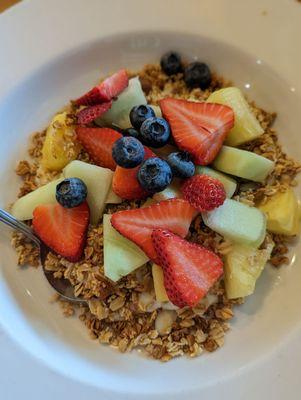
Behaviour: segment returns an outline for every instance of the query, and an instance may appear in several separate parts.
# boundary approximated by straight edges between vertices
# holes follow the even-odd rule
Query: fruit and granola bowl
[[[205,350],[211,352],[222,346],[235,306],[247,301],[249,296],[256,292],[256,283],[268,262],[277,267],[287,262],[288,243],[299,234],[300,208],[293,189],[300,165],[284,153],[272,125],[276,116],[257,107],[246,99],[240,89],[212,72],[206,63],[197,61],[188,63],[176,51],[162,55],[160,64],[145,65],[139,72],[118,70],[55,115],[47,128],[33,136],[30,148],[31,161],[20,161],[16,171],[23,181],[18,198],[11,207],[11,214],[31,225],[35,232],[51,250],[46,261],[46,268],[58,279],[67,278],[74,288],[74,294],[88,303],[78,306],[57,298],[66,316],[71,316],[79,309],[79,318],[89,329],[92,337],[123,352],[138,348],[154,358],[164,361],[183,355],[197,356]],[[39,262],[38,250],[20,234],[14,233],[12,242],[19,256],[19,264],[38,266]]]

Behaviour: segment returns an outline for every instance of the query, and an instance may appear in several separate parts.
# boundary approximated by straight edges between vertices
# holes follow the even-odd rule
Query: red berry
[[[195,175],[184,182],[181,189],[184,197],[190,204],[201,212],[206,211],[210,211],[218,207],[223,204],[226,198],[226,193],[223,184],[218,180],[209,176],[205,175]]]
[[[234,123],[234,115],[233,110],[229,107],[224,105],[204,102],[201,103],[171,98],[165,98],[159,102],[163,116],[168,122],[172,131],[172,135],[177,145],[180,149],[188,151],[193,157],[195,163],[201,165],[206,165],[211,163],[218,153],[226,137]]]
[[[112,156],[112,149],[115,142],[123,136],[120,133],[112,129],[108,128],[99,128],[81,127],[81,126],[76,128],[77,139],[83,146],[95,163],[99,166],[115,170],[117,165]]]
[[[97,118],[98,118],[110,109],[112,104],[112,101],[110,101],[105,103],[89,106],[81,110],[77,113],[77,120],[80,125],[83,125],[88,124],[92,122]]]
[[[112,226],[121,234],[138,245],[147,255],[151,259],[156,262],[157,260],[157,255],[152,242],[151,236],[153,229],[160,228],[167,229],[183,237],[187,235],[192,219],[195,217],[196,213],[195,209],[185,200],[181,199],[169,199],[147,207],[129,210],[120,211],[113,214],[111,220]]]
[[[179,307],[183,307],[187,306],[191,307],[196,306],[223,273],[223,262],[216,254],[202,246],[187,241],[167,230],[159,229],[155,229],[152,233],[152,241],[157,254],[158,259],[157,263],[162,266],[164,277],[164,284],[168,297],[173,304]]]
[[[74,101],[78,105],[89,105],[89,106],[111,101],[121,93],[128,85],[129,80],[126,70],[122,69],[109,77],[102,82],[97,86],[93,88],[88,92],[76,100]]]
[[[35,232],[48,247],[60,255],[73,262],[77,261],[81,258],[86,241],[86,235],[89,223],[89,207],[86,201],[79,206],[72,208],[65,208],[59,204],[49,204],[37,206],[33,213],[33,228]]]
[[[129,169],[123,168],[117,165],[116,169],[113,176],[112,184],[112,188],[115,194],[116,194],[123,199],[128,200],[139,200],[148,197],[149,193],[142,188],[139,183],[137,178],[137,174],[140,166],[133,168]],[[156,156],[148,147],[144,146],[145,153],[144,156],[144,160]]]

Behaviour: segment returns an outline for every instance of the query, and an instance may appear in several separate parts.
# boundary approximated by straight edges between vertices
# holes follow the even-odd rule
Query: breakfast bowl
[[[246,298],[245,303],[235,308],[235,317],[231,323],[231,329],[225,339],[225,345],[213,353],[205,353],[196,358],[183,357],[164,363],[147,358],[138,351],[122,354],[89,338],[87,331],[76,317],[65,318],[57,303],[51,304],[52,291],[39,268],[18,268],[15,253],[11,246],[11,230],[1,228],[1,242],[0,319],[7,332],[23,347],[34,356],[53,369],[71,378],[113,393],[135,395],[171,395],[193,392],[223,381],[231,381],[239,373],[246,373],[259,365],[288,342],[293,335],[299,333],[301,316],[299,304],[301,300],[299,285],[301,273],[297,266],[300,255],[300,247],[296,238],[289,254],[287,265],[277,268],[267,265],[258,281],[254,295]],[[138,31],[108,36],[73,49],[45,64],[21,82],[0,101],[1,135],[3,139],[0,147],[1,207],[5,208],[15,200],[20,181],[14,172],[17,161],[27,159],[27,145],[30,133],[41,130],[47,125],[55,113],[95,84],[99,78],[125,67],[134,71],[141,69],[145,64],[159,62],[161,55],[170,50],[175,50],[188,60],[201,60],[206,62],[212,70],[242,90],[249,100],[254,100],[259,107],[278,114],[274,127],[279,134],[281,145],[296,160],[300,159],[298,128],[298,105],[301,99],[288,83],[285,76],[280,76],[272,66],[240,49],[221,41],[183,32]],[[300,190],[297,185],[296,192],[300,195]]]

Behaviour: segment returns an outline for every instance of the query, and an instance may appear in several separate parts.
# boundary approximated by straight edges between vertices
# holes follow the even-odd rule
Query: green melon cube
[[[232,147],[226,146],[222,146],[221,150],[215,159],[212,165],[218,170],[228,174],[236,176],[253,181],[258,182],[264,182],[267,177],[274,168],[275,164],[274,162],[264,157],[249,151],[239,149]]]
[[[209,167],[201,166],[196,166],[196,170],[195,174],[204,174],[216,179],[220,181],[223,185],[225,189],[227,197],[230,198],[232,197],[236,189],[237,185],[236,181],[232,178],[228,176]]]
[[[64,178],[60,178],[40,187],[18,199],[13,205],[11,209],[11,212],[14,217],[20,220],[28,220],[33,218],[33,212],[36,207],[40,205],[47,204],[56,204],[56,187]]]
[[[81,179],[86,185],[88,190],[87,201],[89,205],[90,209],[90,220],[91,224],[97,224],[103,212],[106,203],[106,199],[111,186],[113,174],[111,170],[84,162],[78,160],[74,160],[65,167],[63,171],[65,177],[70,178],[75,177]]]
[[[144,264],[148,261],[148,258],[142,250],[135,244],[118,233],[111,225],[111,215],[105,214],[103,216],[104,253],[104,268],[105,276],[115,282],[124,276],[128,275],[136,269]]]
[[[266,217],[261,211],[254,207],[251,207],[247,205],[231,199],[226,199],[223,205],[211,211],[202,213],[202,217],[204,222],[208,227],[228,239],[236,243],[244,244],[256,248],[263,242],[266,234]]]
[[[113,124],[118,126],[123,129],[131,127],[131,123],[129,117],[130,112],[133,107],[137,105],[143,105],[147,104],[147,102],[138,77],[136,77],[129,80],[129,84],[127,88],[119,95],[117,100],[113,102],[112,108],[99,118],[95,120],[96,124],[103,126],[103,124]]]

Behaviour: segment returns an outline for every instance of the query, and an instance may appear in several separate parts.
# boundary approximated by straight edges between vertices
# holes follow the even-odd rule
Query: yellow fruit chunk
[[[165,302],[169,301],[164,285],[164,279],[163,272],[162,268],[158,265],[156,264],[152,264],[152,273],[153,277],[156,300],[159,302]]]
[[[267,245],[265,249],[261,249],[259,250],[251,247],[240,245],[234,245],[230,253],[225,256],[224,265],[224,280],[227,297],[230,299],[248,296],[254,292],[256,282],[270,257],[274,245],[272,242]]]
[[[243,143],[253,140],[263,134],[264,131],[252,111],[242,92],[237,87],[229,87],[218,90],[212,93],[206,101],[209,102],[226,105],[232,108],[235,116],[235,122],[233,127],[227,136],[225,143],[230,146],[237,146]]]
[[[299,206],[298,201],[292,189],[288,187],[285,192],[279,192],[269,198],[265,204],[259,204],[258,208],[266,214],[267,220],[267,229],[274,233],[286,235],[295,235],[299,233],[300,227],[300,223]]]
[[[77,158],[80,150],[80,144],[75,139],[75,133],[74,128],[68,121],[67,113],[63,112],[55,116],[51,122],[46,132],[46,136],[42,151],[42,166],[48,170],[57,171],[61,170],[71,161]]]

